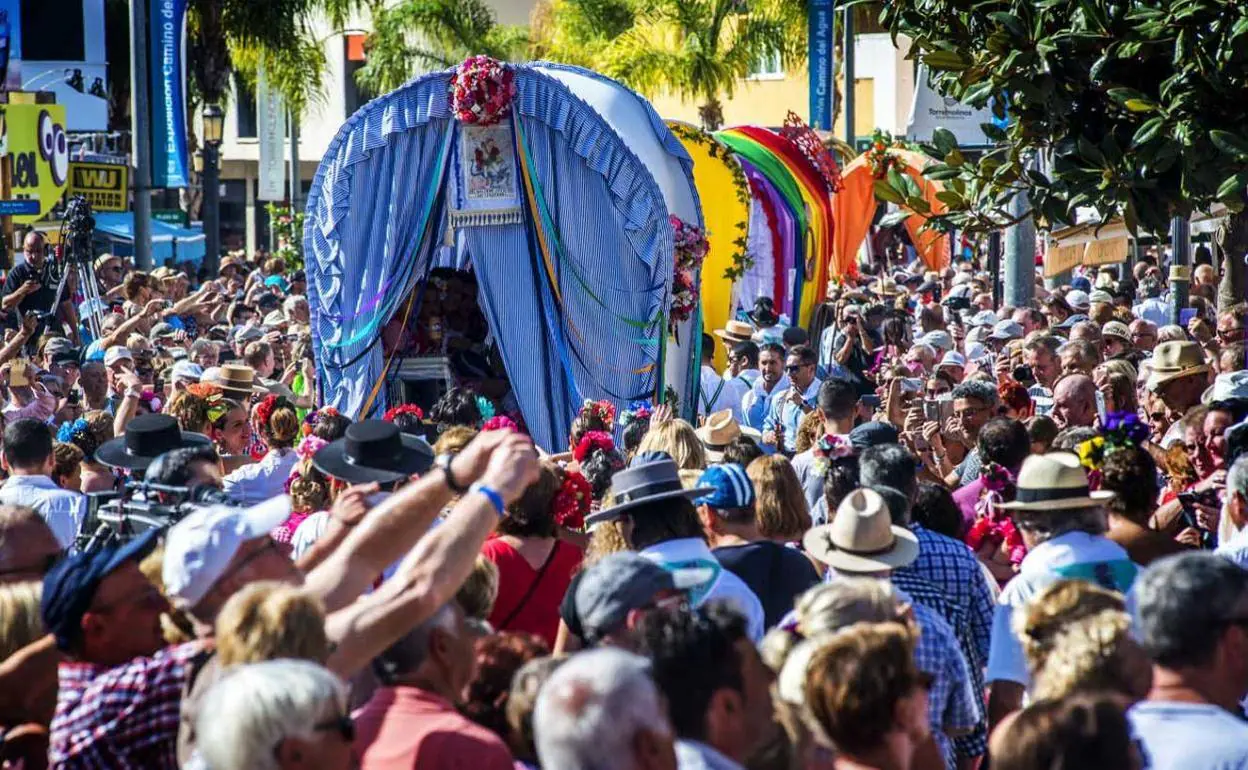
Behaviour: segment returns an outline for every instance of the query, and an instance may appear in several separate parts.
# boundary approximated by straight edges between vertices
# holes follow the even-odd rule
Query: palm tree
[[[499,24],[495,13],[484,0],[402,0],[398,4],[387,7],[374,7],[372,16],[373,30],[366,42],[367,62],[357,74],[357,83],[375,93],[393,90],[424,69],[452,67],[470,55],[486,55],[501,60],[519,60],[527,58],[528,34],[525,28]]]
[[[786,0],[637,0],[635,21],[628,30],[611,40],[602,52],[600,66],[603,72],[650,96],[664,92],[699,101],[699,115],[705,130],[717,130],[723,122],[721,97],[732,97],[737,82],[748,75],[753,65],[765,57],[778,54],[786,67],[803,56],[804,36],[793,33],[800,17],[799,3]]]
[[[541,0],[534,9],[530,20],[531,36],[530,54],[534,58],[594,68],[609,43],[626,32],[635,24],[637,0]]]

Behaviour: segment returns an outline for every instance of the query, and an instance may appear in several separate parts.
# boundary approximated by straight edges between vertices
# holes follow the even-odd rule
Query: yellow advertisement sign
[[[128,200],[128,166],[124,165],[71,161],[69,165],[70,176],[68,190],[69,196],[82,195],[96,211],[126,211]]]
[[[64,105],[46,104],[0,104],[0,113],[3,117],[6,143],[12,170],[12,199],[38,199],[41,212],[37,215],[12,217],[15,223],[28,224],[45,217],[63,196],[69,177],[69,156]]]

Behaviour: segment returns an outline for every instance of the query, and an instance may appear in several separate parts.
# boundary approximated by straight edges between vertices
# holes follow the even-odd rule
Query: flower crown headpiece
[[[414,416],[419,420],[423,421],[426,417],[423,411],[419,406],[412,404],[403,404],[392,408],[385,412],[383,419],[388,422],[393,422],[398,415],[405,414],[409,414]]]
[[[75,439],[90,435],[90,430],[89,425],[85,419],[79,418],[71,423],[67,422],[62,424],[59,428],[57,433],[56,440],[61,443],[75,443]]]
[[[1124,448],[1140,446],[1150,437],[1149,427],[1141,422],[1137,414],[1124,411],[1107,413],[1098,430],[1098,435],[1079,444],[1076,451],[1082,465],[1087,469],[1089,477],[1089,486],[1093,489],[1099,489],[1101,467],[1109,454]]]
[[[275,394],[271,394],[267,396],[256,406],[255,411],[256,418],[261,426],[268,426],[271,417],[274,411],[279,408],[293,408],[286,398]]]
[[[323,416],[330,416],[339,414],[338,410],[331,406],[327,406],[317,410],[309,412],[304,418],[301,431],[304,436],[311,435]]]
[[[313,456],[330,443],[314,434],[303,438],[296,447],[295,451],[300,460],[311,462]]]
[[[581,412],[583,414],[587,413],[598,418],[605,425],[611,425],[615,422],[616,410],[615,405],[606,399],[595,401],[586,399],[582,405]]]
[[[487,431],[504,430],[514,432],[519,432],[519,427],[512,418],[506,415],[497,415],[485,421],[481,429],[483,432]]]
[[[841,459],[852,457],[855,453],[854,447],[847,436],[836,434],[826,434],[817,442],[816,455],[829,459]]]
[[[614,439],[609,433],[602,431],[588,431],[581,437],[573,451],[573,457],[579,463],[583,462],[592,454],[595,449],[600,449],[609,454],[615,451]]]
[[[630,402],[627,408],[622,411],[619,417],[619,424],[625,427],[635,422],[649,420],[653,413],[653,407],[651,403],[648,399],[643,399]]]
[[[592,498],[592,487],[586,478],[579,472],[569,471],[565,475],[559,491],[553,499],[551,507],[553,518],[559,526],[573,530],[581,530],[584,526],[584,517],[591,510]]]

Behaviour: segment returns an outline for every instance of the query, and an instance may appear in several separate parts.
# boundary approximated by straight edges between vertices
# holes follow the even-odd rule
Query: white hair
[[[236,666],[209,690],[196,721],[197,747],[207,766],[215,770],[280,770],[274,750],[286,738],[313,738],[313,725],[347,713],[346,687],[335,675],[320,665],[307,661],[283,659]]]
[[[541,766],[563,770],[628,770],[635,766],[633,740],[640,730],[671,736],[672,730],[656,685],[650,675],[650,664],[645,658],[614,648],[602,648],[576,654],[556,670],[543,686],[537,699],[533,719],[536,748]]]
[[[1238,494],[1248,500],[1248,454],[1243,454],[1233,464],[1228,471],[1226,481],[1226,487],[1227,491]]]

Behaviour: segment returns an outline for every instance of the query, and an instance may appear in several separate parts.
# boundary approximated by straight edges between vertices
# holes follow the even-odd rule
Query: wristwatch
[[[455,494],[461,495],[468,491],[469,487],[463,484],[456,479],[451,469],[451,464],[456,455],[451,453],[445,453],[437,456],[434,461],[435,466],[442,470],[446,484]]]

